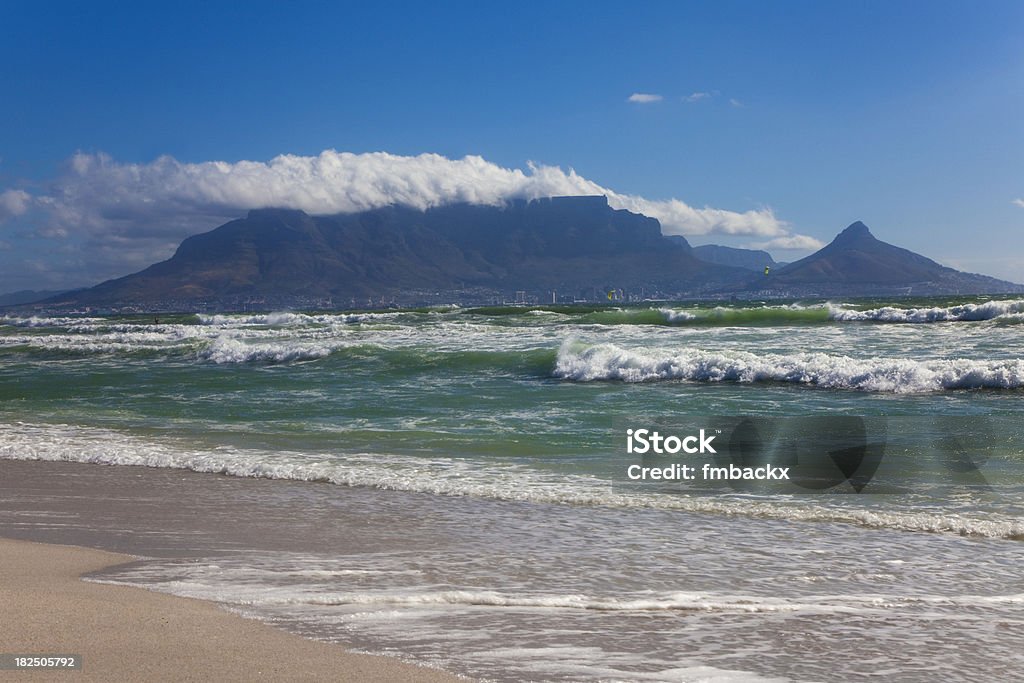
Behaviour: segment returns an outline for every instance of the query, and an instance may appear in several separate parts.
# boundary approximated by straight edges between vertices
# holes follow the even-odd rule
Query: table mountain
[[[616,301],[627,295],[671,297],[758,296],[804,297],[1024,292],[1023,286],[988,277],[959,272],[912,252],[877,240],[862,222],[852,224],[823,249],[799,261],[755,276],[748,267],[733,267],[701,261],[684,237],[663,237],[658,220],[609,207],[604,197],[559,197],[492,206],[457,204],[423,210],[397,206],[350,214],[314,217],[298,210],[260,209],[208,232],[185,239],[171,258],[137,273],[48,299],[45,304],[60,307],[96,306],[229,307],[260,301],[265,306],[305,305],[325,299],[340,303],[385,297],[403,305],[430,302],[507,300],[518,292],[548,302],[553,292],[563,297],[605,300],[605,293],[614,289]],[[739,254],[756,260],[763,270],[762,255]]]
[[[393,296],[415,301],[414,292],[449,292],[452,301],[468,290],[487,290],[505,294],[516,291],[602,292],[609,288],[667,292],[702,291],[742,279],[745,271],[714,266],[694,258],[687,242],[664,238],[657,220],[608,206],[605,197],[559,197],[494,206],[455,204],[422,211],[396,206],[352,214],[313,217],[299,210],[265,209],[250,211],[246,217],[184,240],[173,256],[142,271],[71,294],[59,303],[74,305],[105,305],[167,301],[220,301],[251,297],[366,297]]]

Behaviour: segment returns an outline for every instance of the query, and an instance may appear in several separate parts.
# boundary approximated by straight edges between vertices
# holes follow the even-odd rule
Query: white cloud
[[[743,108],[745,105],[739,100],[735,98],[730,98],[729,103],[734,107],[739,108]]]
[[[453,160],[436,154],[401,156],[381,152],[360,154],[327,150],[316,156],[281,155],[265,163],[256,161],[183,163],[165,155],[148,164],[122,164],[103,154],[76,154],[67,164],[65,173],[52,182],[49,194],[35,198],[49,218],[47,229],[119,235],[171,236],[188,234],[197,223],[211,228],[219,220],[255,208],[275,207],[301,209],[313,215],[356,212],[392,205],[404,205],[420,209],[460,202],[497,206],[511,199],[571,195],[606,195],[614,208],[626,209],[660,219],[666,233],[692,235],[714,233],[776,237],[790,233],[785,223],[776,218],[770,208],[739,212],[713,208],[694,208],[678,199],[656,200],[617,192],[561,167],[531,164],[525,170],[500,167],[476,155]]]
[[[31,206],[32,198],[30,194],[22,190],[9,189],[0,193],[0,221],[26,213]]]
[[[820,245],[814,239],[797,235],[767,207],[740,212],[710,207],[696,208],[678,199],[656,200],[618,192],[561,167],[531,164],[525,169],[501,167],[476,155],[453,160],[437,154],[401,156],[381,152],[358,154],[328,150],[314,156],[281,155],[266,162],[255,161],[183,163],[167,155],[143,164],[121,163],[104,154],[75,154],[40,194],[33,196],[18,189],[1,192],[0,200],[7,213],[21,215],[18,221],[38,239],[73,244],[81,261],[76,282],[88,281],[89,272],[107,277],[136,270],[171,255],[180,240],[244,214],[249,209],[272,207],[301,209],[311,214],[350,213],[392,205],[404,205],[420,209],[461,202],[499,206],[509,200],[566,195],[606,195],[611,206],[658,218],[665,234],[696,235],[721,234],[787,240],[804,248]]]
[[[1012,201],[1013,204],[1022,208],[1024,208],[1024,199],[1018,198]]]
[[[705,92],[695,92],[682,98],[685,102],[692,103],[698,102],[702,100],[708,99],[712,97],[711,93]]]
[[[752,249],[759,249],[770,250],[774,249],[783,250],[812,251],[818,250],[825,246],[825,243],[813,237],[799,234],[791,234],[782,236],[766,241],[753,243],[748,246]]]
[[[632,93],[627,100],[629,102],[647,104],[661,101],[663,98],[660,94],[640,93]]]

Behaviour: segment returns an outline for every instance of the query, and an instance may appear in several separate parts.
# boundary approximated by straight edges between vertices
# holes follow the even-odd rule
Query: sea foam
[[[1024,385],[1024,360],[1017,359],[993,361],[961,359],[919,361],[905,358],[872,358],[860,359],[823,353],[761,354],[735,350],[714,352],[690,348],[674,349],[652,348],[628,349],[609,343],[588,346],[570,339],[561,345],[553,373],[556,377],[576,381],[611,380],[629,382],[684,380],[704,382],[779,382],[840,389],[898,393],[918,393],[957,389],[1015,389]]]
[[[903,308],[890,306],[861,311],[851,310],[829,304],[830,318],[837,321],[870,321],[900,323],[925,323],[963,321],[984,321],[1015,314],[1024,313],[1024,300],[1007,300],[1005,301],[990,301],[978,304],[967,304],[949,307]]]
[[[404,456],[374,453],[307,453],[221,446],[198,448],[163,439],[143,438],[117,430],[64,424],[0,424],[0,459],[39,460],[184,469],[240,477],[317,482],[391,490],[531,503],[589,505],[619,508],[651,508],[798,522],[837,522],[872,528],[1024,540],[1024,521],[1018,518],[977,517],[923,510],[871,508],[825,504],[814,501],[780,503],[726,495],[696,496],[625,490],[608,480],[581,474],[555,474],[531,468],[527,464],[495,461],[485,468],[461,458]]]

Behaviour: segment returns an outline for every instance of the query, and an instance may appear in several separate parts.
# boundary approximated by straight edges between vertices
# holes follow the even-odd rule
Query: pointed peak
[[[868,227],[861,221],[856,221],[843,230],[840,234],[840,237],[844,235],[849,237],[862,236],[872,236],[872,235]]]
[[[851,245],[855,243],[859,244],[867,242],[874,242],[876,239],[865,224],[857,220],[839,233],[832,243],[836,245]]]

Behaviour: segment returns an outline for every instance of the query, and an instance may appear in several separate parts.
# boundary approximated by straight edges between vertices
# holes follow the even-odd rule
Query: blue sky
[[[1024,282],[1024,163],[1024,2],[928,2],[486,3],[357,3],[142,4],[5,2],[0,16],[0,290],[81,286],[123,274],[168,256],[185,235],[210,229],[261,199],[316,210],[352,209],[415,195],[412,203],[599,188],[615,192],[620,206],[649,211],[696,244],[770,245],[777,258],[794,259],[859,218],[880,238],[960,268]],[[477,165],[458,163],[469,155],[483,158]],[[325,149],[356,156],[321,156]]]

